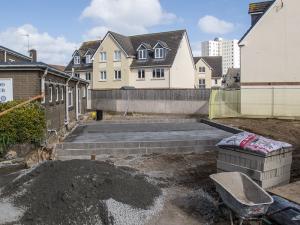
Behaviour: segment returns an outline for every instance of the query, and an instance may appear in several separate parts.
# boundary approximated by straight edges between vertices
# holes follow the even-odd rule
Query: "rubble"
[[[148,215],[152,215],[162,208],[161,191],[154,185],[146,181],[145,176],[134,175],[124,170],[106,162],[93,161],[87,160],[73,160],[64,162],[58,161],[50,161],[41,164],[29,172],[24,174],[8,184],[3,188],[0,197],[0,208],[6,204],[5,199],[9,198],[13,207],[24,210],[24,214],[20,218],[20,220],[10,224],[34,225],[35,224],[52,225],[83,224],[116,225],[121,224],[118,220],[121,211],[126,214],[128,218],[144,218],[145,222]],[[137,224],[129,221],[125,225],[130,225]]]

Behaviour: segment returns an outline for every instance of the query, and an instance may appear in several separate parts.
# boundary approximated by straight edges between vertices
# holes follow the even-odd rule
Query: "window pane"
[[[154,68],[153,71],[153,75],[152,73],[154,79],[156,76],[156,72]]]
[[[161,77],[161,73],[160,69],[157,69],[156,72],[156,77],[159,78]]]

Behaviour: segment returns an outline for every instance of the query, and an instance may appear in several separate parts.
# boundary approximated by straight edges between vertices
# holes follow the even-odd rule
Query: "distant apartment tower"
[[[216,39],[212,41],[212,40],[202,42],[201,44],[202,56],[222,56],[222,38],[214,38]]]
[[[201,46],[202,50],[202,56],[222,56],[222,67],[223,75],[227,73],[229,67],[230,68],[240,68],[240,49],[238,44],[238,40],[224,40],[221,38],[216,38],[215,40],[211,41],[206,41],[202,42]]]
[[[227,40],[222,42],[222,48],[223,56],[222,54],[223,62],[223,74],[227,74],[228,69],[231,68],[240,68],[240,48],[238,44],[238,40]]]

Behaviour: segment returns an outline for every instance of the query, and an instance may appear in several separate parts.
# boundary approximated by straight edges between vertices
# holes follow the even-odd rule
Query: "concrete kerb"
[[[225,131],[233,134],[237,134],[243,132],[245,131],[241,129],[240,129],[225,125],[220,123],[214,122],[210,120],[206,119],[200,119],[200,122],[208,125]]]

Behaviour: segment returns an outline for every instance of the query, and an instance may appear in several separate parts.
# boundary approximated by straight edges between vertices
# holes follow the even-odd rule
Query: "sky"
[[[70,61],[73,51],[78,49],[83,41],[98,39],[103,38],[108,29],[125,35],[132,35],[146,33],[159,32],[182,29],[186,29],[188,33],[192,49],[195,56],[201,55],[201,41],[210,40],[216,37],[221,37],[225,39],[240,39],[250,26],[250,18],[248,14],[248,7],[249,3],[258,0],[11,0],[7,1],[1,0],[0,28],[0,45],[7,47],[27,55],[28,45],[29,40],[29,48],[35,48],[38,52],[38,60],[47,63],[65,65]]]

